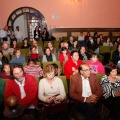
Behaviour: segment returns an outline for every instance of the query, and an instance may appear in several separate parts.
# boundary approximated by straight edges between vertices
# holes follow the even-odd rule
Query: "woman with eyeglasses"
[[[107,64],[105,67],[105,74],[107,74],[103,76],[101,80],[101,86],[103,90],[103,95],[102,100],[101,100],[103,104],[107,107],[110,112],[110,114],[112,118],[111,120],[119,120],[120,116],[120,76],[117,75],[117,66],[113,64]]]
[[[50,64],[46,66],[44,70],[43,69],[44,78],[40,80],[39,85],[38,96],[41,101],[48,103],[58,103],[64,100],[66,96],[66,95],[63,83],[61,79],[59,77],[55,76],[55,69],[53,65]]]

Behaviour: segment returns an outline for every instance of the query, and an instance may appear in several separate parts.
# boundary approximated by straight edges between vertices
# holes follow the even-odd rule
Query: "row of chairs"
[[[63,82],[66,94],[68,99],[69,99],[69,94],[68,87],[67,83],[66,76],[58,76]],[[40,116],[43,117],[43,118],[40,119],[44,119],[44,117],[45,117],[49,116],[50,115],[54,113],[52,112],[56,113],[58,112],[53,110],[48,113],[47,111],[48,110],[44,111],[45,116],[44,116]],[[85,118],[81,115],[82,114],[77,111],[74,112],[74,113],[77,118],[77,119],[81,120]],[[100,83],[102,76],[105,74],[97,74],[97,76]],[[9,79],[3,79],[4,83],[6,84],[8,80]],[[39,84],[40,79],[36,78],[37,83]],[[69,80],[71,81],[73,80]],[[42,113],[40,114],[42,115]],[[71,83],[72,82],[70,82],[70,83]],[[66,109],[67,111],[67,108]]]
[[[48,41],[44,41],[44,43],[43,45],[43,41],[38,41],[38,45],[44,48],[47,46]],[[54,40],[56,41],[51,41],[54,47],[56,48],[60,47],[59,46],[60,41],[58,41]],[[20,47],[24,44],[21,42],[16,43],[19,45],[17,46],[21,46]],[[29,41],[29,44],[32,45],[32,41]]]

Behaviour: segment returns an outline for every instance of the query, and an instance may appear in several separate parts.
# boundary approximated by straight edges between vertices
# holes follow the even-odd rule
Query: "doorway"
[[[22,7],[20,8],[19,8],[12,12],[8,19],[7,24],[7,25],[12,27],[14,32],[16,31],[16,26],[19,26],[20,30],[23,34],[23,38],[28,37],[31,42],[34,38],[34,31],[36,26],[38,26],[40,31],[41,31],[42,34],[42,32],[44,27],[48,28],[47,27],[46,21],[43,15],[37,10],[33,8],[29,7]]]

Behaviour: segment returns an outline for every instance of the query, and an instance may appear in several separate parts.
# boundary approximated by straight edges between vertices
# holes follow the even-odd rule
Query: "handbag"
[[[51,115],[59,113],[65,111],[67,111],[67,105],[69,101],[70,100],[66,99],[61,102],[56,104],[54,103],[47,104],[49,103],[44,103],[42,108],[41,111],[42,115],[41,113],[43,119],[44,119],[49,115]]]

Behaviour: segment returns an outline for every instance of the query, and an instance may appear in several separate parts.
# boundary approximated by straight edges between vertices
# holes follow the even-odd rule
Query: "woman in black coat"
[[[40,38],[41,34],[38,26],[36,26],[34,32],[34,39],[38,41],[40,40]]]

